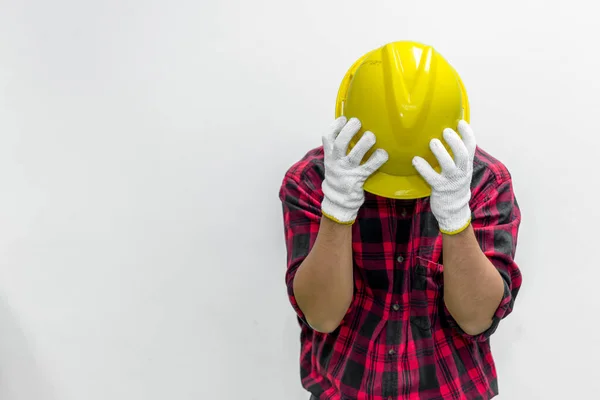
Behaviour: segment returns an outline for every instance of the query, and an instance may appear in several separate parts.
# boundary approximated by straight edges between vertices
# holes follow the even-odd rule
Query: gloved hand
[[[376,139],[374,134],[367,130],[347,155],[349,145],[353,137],[357,134],[361,127],[360,121],[354,117],[347,122],[346,117],[339,117],[332,125],[328,134],[323,137],[325,176],[322,186],[324,197],[321,205],[323,216],[341,224],[352,224],[356,219],[359,210],[365,199],[363,187],[365,180],[387,161],[389,155],[382,149],[376,150],[366,162],[361,165],[362,159],[375,143]]]
[[[448,144],[454,155],[454,161],[439,139],[433,139],[430,143],[430,147],[439,162],[442,169],[441,174],[436,172],[427,161],[420,157],[413,157],[413,165],[431,187],[432,191],[430,199],[431,211],[437,219],[441,233],[452,235],[460,233],[470,225],[471,219],[471,211],[469,205],[471,194],[471,184],[473,169],[473,164],[476,148],[476,141],[472,130],[466,121],[460,121],[458,127],[461,138],[453,129],[445,129],[443,133],[444,139]]]

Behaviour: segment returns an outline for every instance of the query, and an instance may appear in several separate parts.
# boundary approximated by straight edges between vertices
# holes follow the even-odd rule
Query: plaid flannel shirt
[[[427,198],[410,201],[392,200],[366,193],[366,200],[353,227],[352,240],[355,290],[352,302],[343,321],[334,332],[327,334],[317,332],[310,328],[295,300],[292,283],[296,272],[315,242],[321,218],[322,184],[324,177],[323,148],[319,147],[309,152],[287,172],[280,190],[280,198],[283,204],[287,260],[286,282],[290,301],[298,316],[301,328],[301,346],[300,367],[302,386],[318,399],[359,399],[380,400],[403,399],[490,399],[498,393],[497,375],[490,348],[489,337],[496,329],[500,320],[510,313],[522,281],[521,274],[514,258],[521,215],[513,191],[511,177],[504,165],[479,148],[476,153],[471,191],[472,226],[483,252],[500,272],[504,282],[504,295],[488,330],[478,336],[471,336],[462,331],[443,303],[443,275],[442,238]]]

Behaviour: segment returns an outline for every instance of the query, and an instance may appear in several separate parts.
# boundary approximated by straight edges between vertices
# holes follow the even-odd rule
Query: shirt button
[[[388,352],[389,355],[394,355],[396,353],[394,349],[390,349]]]
[[[392,307],[394,311],[398,311],[400,308],[399,304],[396,303],[395,305],[394,303]]]
[[[406,217],[407,213],[405,209],[403,209],[402,208],[401,215],[403,218]]]
[[[397,262],[402,263],[404,261],[404,257],[402,256],[398,256],[397,258]]]

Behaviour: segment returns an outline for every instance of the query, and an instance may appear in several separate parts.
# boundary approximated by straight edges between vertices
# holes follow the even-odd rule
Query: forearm
[[[294,296],[308,323],[315,330],[328,333],[336,329],[346,313],[352,301],[354,287],[353,278],[352,247],[352,226],[338,224],[326,218],[322,218],[318,234],[314,245],[309,254],[297,270],[293,283]]]
[[[502,299],[504,290],[504,283],[498,271],[482,251],[476,239],[473,229],[470,225],[466,230],[456,235],[443,235],[444,273],[444,299],[446,306],[460,327],[468,334],[476,335],[485,331],[492,323],[492,318]]]

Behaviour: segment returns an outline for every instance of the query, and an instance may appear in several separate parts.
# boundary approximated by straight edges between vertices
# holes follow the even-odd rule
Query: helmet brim
[[[379,171],[369,177],[364,184],[364,190],[369,193],[386,198],[409,200],[429,197],[431,194],[431,188],[423,178],[418,174],[407,176],[399,176],[387,174]],[[435,170],[439,173],[442,169],[438,166]]]

